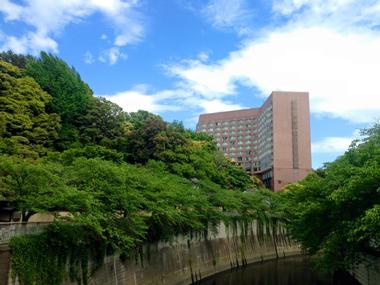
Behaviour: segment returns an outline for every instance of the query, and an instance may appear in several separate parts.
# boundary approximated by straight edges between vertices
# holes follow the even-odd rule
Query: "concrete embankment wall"
[[[206,234],[179,236],[174,237],[172,241],[163,241],[145,245],[138,249],[125,260],[121,261],[119,257],[115,256],[106,257],[105,262],[89,280],[89,285],[154,285],[187,285],[203,278],[231,268],[255,262],[301,254],[299,246],[288,239],[284,228],[278,225],[264,224],[254,221],[250,223],[226,225],[222,223],[214,228],[210,228]],[[2,258],[4,264],[9,267],[9,252],[3,251],[3,255],[0,254],[0,265]],[[4,280],[0,285],[18,285],[4,276]],[[66,282],[65,285],[72,285],[76,283]]]
[[[153,285],[188,285],[200,279],[231,268],[255,262],[300,254],[301,250],[298,245],[288,239],[284,229],[279,226],[261,225],[255,221],[243,226],[227,226],[223,223],[218,226],[215,231],[209,230],[206,236],[179,236],[170,242],[160,242],[143,246],[139,254],[136,254],[123,262],[117,257],[108,257],[103,265],[90,280],[89,285],[139,285],[144,284]]]
[[[0,245],[4,244],[8,244],[11,238],[15,236],[19,236],[22,235],[39,233],[45,229],[50,223],[48,222],[20,222],[18,223],[0,223]]]
[[[379,285],[380,283],[380,259],[369,256],[365,256],[364,258],[363,256],[363,261],[352,270],[351,273],[362,285]]]

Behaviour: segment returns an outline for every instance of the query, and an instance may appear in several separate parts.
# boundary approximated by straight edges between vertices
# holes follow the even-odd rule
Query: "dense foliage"
[[[325,167],[311,174],[304,180],[297,184],[291,185],[281,196],[279,207],[284,217],[288,219],[292,236],[313,254],[317,254],[320,258],[320,265],[329,270],[347,269],[360,260],[363,254],[380,255],[380,124],[363,131],[361,140],[354,141],[346,153],[333,162],[325,165]]]
[[[0,200],[8,201],[21,211],[25,222],[33,213],[48,212],[56,216],[55,222],[42,234],[15,238],[11,241],[13,274],[18,276],[21,284],[59,284],[68,276],[79,283],[87,281],[88,259],[95,260],[92,265],[97,265],[104,255],[116,251],[127,255],[135,248],[144,242],[170,238],[179,233],[201,232],[222,220],[264,218],[273,217],[272,194],[260,188],[260,184],[247,175],[244,170],[218,152],[211,137],[185,129],[180,122],[167,123],[159,116],[143,111],[127,114],[118,106],[102,98],[93,97],[91,90],[74,69],[57,57],[43,53],[37,58],[9,53],[1,53],[0,71]]]
[[[42,53],[40,58],[34,58],[28,61],[26,65],[25,73],[34,78],[43,89],[53,97],[48,107],[49,111],[56,113],[60,116],[62,123],[62,127],[60,130],[60,140],[58,146],[63,149],[70,147],[70,145],[80,140],[79,128],[83,123],[84,118],[87,112],[91,99],[92,91],[87,84],[82,81],[79,75],[74,69],[70,67],[62,60],[50,54]]]
[[[54,227],[55,239],[49,237],[50,230],[36,238],[14,238],[11,245],[14,271],[25,284],[60,284],[73,259],[77,258],[81,268],[86,268],[87,261],[95,256],[102,256],[108,252],[119,251],[127,255],[135,247],[146,241],[155,241],[161,239],[170,239],[173,235],[181,233],[202,232],[210,226],[222,220],[228,221],[239,219],[270,218],[271,212],[268,203],[272,194],[263,190],[254,193],[227,189],[207,179],[189,179],[167,172],[164,162],[151,160],[144,166],[132,165],[121,161],[122,155],[115,151],[97,146],[93,148],[89,146],[83,149],[73,149],[60,153],[52,153],[48,156],[37,160],[27,160],[14,157],[3,157],[0,163],[0,185],[2,197],[14,203],[16,207],[25,213],[44,212],[57,213],[63,211],[71,212],[70,216],[57,217]],[[79,236],[84,240],[68,239],[66,231],[92,234]],[[70,274],[74,279],[85,280],[81,278],[82,271],[71,269]],[[94,253],[94,247],[104,251]],[[59,221],[70,221],[68,225]],[[50,273],[55,276],[54,282]],[[72,256],[76,252],[80,256]],[[56,228],[62,228],[61,233]],[[73,252],[73,243],[76,247]]]
[[[33,78],[24,75],[21,70],[14,66],[5,62],[0,62],[0,153],[17,154],[36,157],[39,154],[46,152],[46,147],[50,147],[58,137],[57,130],[58,132],[60,119],[58,115],[53,113],[46,112],[46,106],[51,101],[52,97],[47,93],[43,91]]]

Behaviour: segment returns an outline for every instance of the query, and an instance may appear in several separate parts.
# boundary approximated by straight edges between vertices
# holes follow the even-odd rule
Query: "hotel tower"
[[[260,178],[267,187],[275,191],[279,191],[286,185],[304,178],[311,170],[311,159],[309,97],[307,92],[273,92],[260,108],[255,108],[224,112],[205,114],[200,115],[196,131],[205,132],[214,137],[218,148],[227,157],[242,166],[247,172]]]

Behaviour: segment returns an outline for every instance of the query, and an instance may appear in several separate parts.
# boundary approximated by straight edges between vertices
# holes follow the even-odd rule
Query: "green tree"
[[[24,221],[30,215],[36,212],[40,212],[65,210],[74,212],[89,209],[92,202],[91,197],[80,192],[74,187],[67,185],[62,177],[64,170],[62,165],[55,163],[38,163],[28,160],[12,157],[6,157],[2,156],[0,162],[0,193],[4,200],[11,202],[24,214]],[[25,216],[26,212],[29,215]]]
[[[126,130],[126,123],[125,114],[119,106],[103,98],[92,97],[86,114],[83,118],[83,123],[80,127],[81,137],[81,141],[85,144],[91,144],[95,145],[97,144],[106,145],[112,147],[116,147],[125,138]]]
[[[53,99],[48,104],[49,111],[60,115],[62,122],[62,128],[60,131],[60,141],[57,145],[59,149],[65,149],[71,144],[79,141],[79,136],[78,127],[83,125],[82,120],[87,113],[88,107],[91,101],[92,91],[86,83],[82,81],[80,75],[76,72],[74,68],[70,67],[61,59],[53,55],[42,52],[39,58],[28,61],[26,68],[26,74],[34,78],[42,88],[44,90],[51,95]]]
[[[44,147],[51,147],[57,138],[57,131],[59,128],[59,115],[46,112],[46,106],[52,99],[50,95],[43,91],[37,83],[30,77],[26,76],[16,67],[8,63],[0,61],[0,152],[7,153],[18,153],[26,155],[28,149],[38,152],[44,152]]]
[[[209,180],[229,189],[240,190],[257,189],[252,180],[243,169],[233,162],[226,159],[221,152],[217,151],[216,144],[211,137],[202,133],[196,133],[190,130],[186,130],[180,122],[166,123],[159,117],[144,111],[128,114],[127,119],[132,125],[127,135],[127,143],[122,151],[126,154],[127,162],[144,164],[151,160],[156,160],[164,162],[166,169],[172,173],[189,179],[196,178]]]
[[[125,150],[126,156],[127,161],[134,163],[141,163],[145,164],[149,160],[154,158],[156,154],[160,151],[164,144],[165,137],[161,135],[166,129],[166,124],[161,118],[157,117],[158,118],[150,118],[145,121],[144,122],[141,127],[133,129],[134,130],[130,131],[127,137],[127,145]]]
[[[138,130],[136,129],[141,129],[147,121],[155,119],[161,119],[161,117],[157,115],[151,113],[147,111],[141,110],[136,111],[138,112],[133,112],[126,114],[126,120],[130,123],[132,124],[133,129]]]

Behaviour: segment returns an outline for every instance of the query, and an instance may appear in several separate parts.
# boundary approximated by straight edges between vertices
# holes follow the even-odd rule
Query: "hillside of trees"
[[[103,256],[116,251],[126,255],[144,242],[168,239],[179,233],[203,232],[210,226],[221,221],[244,220],[256,218],[269,219],[273,214],[270,204],[272,194],[264,189],[258,181],[248,176],[244,170],[218,152],[212,138],[204,134],[185,129],[180,122],[166,123],[160,116],[144,111],[126,113],[117,105],[103,98],[94,97],[91,89],[74,69],[54,55],[43,53],[38,58],[5,52],[0,55],[0,200],[9,202],[21,212],[25,222],[32,213],[45,212],[55,214],[63,211],[70,212],[69,216],[57,217],[54,223],[42,234],[15,238],[11,241],[13,274],[18,276],[21,284],[59,284],[68,276],[79,283],[86,282],[88,260],[98,260],[100,264]]]

